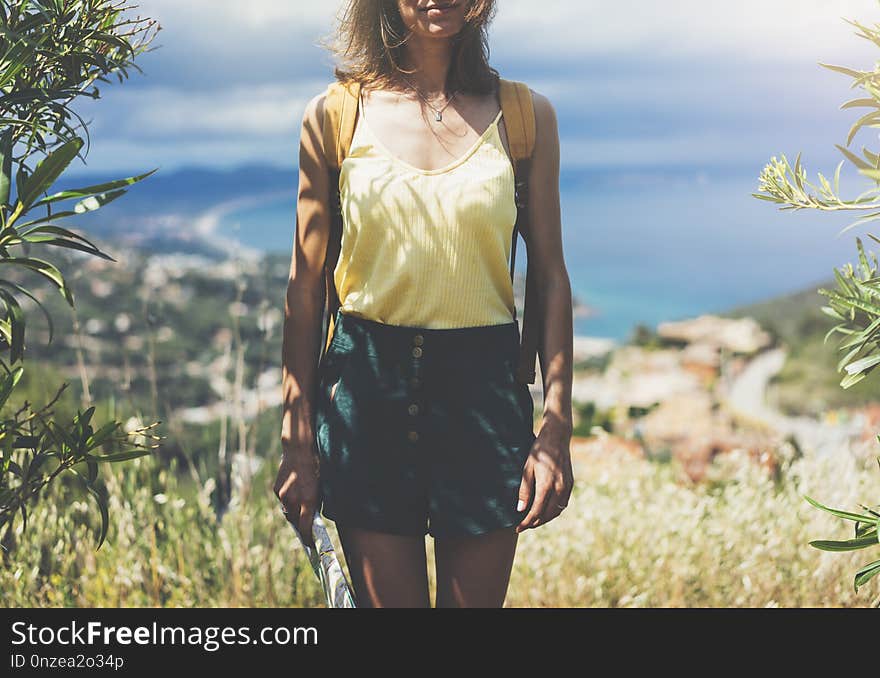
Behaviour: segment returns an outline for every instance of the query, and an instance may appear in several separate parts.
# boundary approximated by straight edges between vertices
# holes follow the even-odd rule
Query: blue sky
[[[683,0],[671,3],[596,0],[499,0],[499,10],[490,31],[491,61],[505,77],[524,80],[553,101],[559,117],[563,167],[628,167],[723,166],[760,168],[771,154],[803,152],[810,169],[826,169],[840,158],[832,145],[843,138],[854,114],[837,108],[850,95],[848,79],[817,66],[818,61],[868,67],[876,56],[876,48],[855,36],[843,16],[869,23],[880,19],[880,4],[875,0],[788,0],[724,3]],[[145,75],[135,73],[127,83],[104,87],[102,100],[81,109],[93,121],[88,170],[119,172],[159,166],[166,170],[187,165],[230,167],[250,162],[295,167],[303,105],[333,77],[330,55],[315,42],[332,31],[341,3],[298,0],[140,0],[138,12],[158,19],[163,27],[154,45],[159,48],[139,60]]]

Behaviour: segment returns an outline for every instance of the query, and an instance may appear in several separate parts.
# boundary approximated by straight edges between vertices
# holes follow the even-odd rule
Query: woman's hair
[[[397,0],[350,0],[340,18],[334,42],[324,43],[341,63],[334,68],[335,77],[342,83],[358,81],[367,88],[382,88],[398,86],[402,83],[399,73],[407,74],[413,72],[403,67],[403,46],[409,33],[399,13]],[[495,0],[472,0],[461,30],[453,39],[453,54],[447,82],[447,90],[486,95],[496,89],[499,73],[488,64],[489,54],[487,28],[494,15],[496,7]]]

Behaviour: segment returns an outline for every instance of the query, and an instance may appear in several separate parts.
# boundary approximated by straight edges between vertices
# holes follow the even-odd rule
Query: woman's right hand
[[[283,455],[273,490],[281,503],[285,516],[297,529],[307,545],[314,546],[312,531],[312,524],[320,502],[319,461],[316,442],[313,435],[307,441],[295,440],[286,430],[282,435]]]

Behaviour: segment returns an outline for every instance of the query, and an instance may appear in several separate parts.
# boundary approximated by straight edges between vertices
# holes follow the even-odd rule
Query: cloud
[[[326,86],[324,81],[307,82],[302,81],[295,83],[267,83],[254,86],[240,85],[219,89],[190,92],[164,86],[143,88],[113,96],[113,123],[105,118],[95,129],[98,133],[106,130],[130,139],[155,140],[171,136],[198,135],[207,138],[238,136],[273,137],[298,134],[304,108],[309,99]]]
[[[138,13],[159,19],[162,29],[153,45],[159,49],[142,56],[141,64],[148,78],[158,80],[164,85],[177,86],[191,90],[210,89],[230,84],[254,84],[307,77],[323,67],[329,74],[332,62],[329,52],[318,46],[318,40],[332,35],[335,15],[334,2],[267,0],[249,0],[245,3],[234,0],[140,0]]]
[[[876,0],[860,0],[711,3],[695,0],[661,3],[627,0],[544,0],[502,0],[491,32],[492,62],[507,77],[524,80],[551,99],[558,112],[565,164],[697,162],[704,156],[752,161],[751,148],[765,149],[773,136],[774,150],[817,137],[817,130],[829,130],[827,146],[838,140],[831,122],[843,130],[852,117],[836,108],[848,95],[849,80],[816,66],[818,60],[857,66],[874,63],[876,47],[856,38],[843,16],[869,22],[878,14]],[[94,119],[90,168],[122,170],[137,156],[137,165],[170,166],[194,162],[212,165],[262,161],[282,165],[295,164],[300,120],[306,102],[332,79],[331,56],[315,43],[330,32],[343,3],[271,0],[140,0],[138,14],[157,17],[162,24],[157,50],[141,57],[145,77],[134,73],[129,82],[104,88],[101,102],[82,102],[83,114]]]
[[[877,14],[876,0],[776,0],[742,0],[735,3],[680,0],[674,3],[637,0],[543,0],[498,0],[498,12],[489,33],[493,60],[524,71],[551,67],[582,69],[618,59],[639,60],[647,67],[657,60],[729,59],[778,67],[780,63],[844,59],[870,54],[868,45],[853,36],[853,29],[842,17],[869,20]],[[156,42],[163,47],[143,57],[145,71],[166,84],[186,85],[190,89],[209,88],[231,82],[275,82],[332,69],[332,55],[318,45],[319,39],[331,36],[345,3],[338,0],[315,2],[311,0],[194,0],[141,0],[138,12],[158,18],[164,28]]]
[[[741,0],[737,3],[678,0],[674,3],[648,2],[641,0],[544,0],[498,0],[498,9],[490,35],[505,54],[525,53],[551,57],[564,49],[563,55],[643,54],[645,60],[682,55],[729,55],[770,60],[815,58],[819,54],[853,53],[852,27],[843,21],[843,17],[869,21],[877,12],[876,0],[786,0],[771,2],[764,0]],[[332,33],[335,19],[347,3],[337,1],[321,2],[309,0],[249,0],[246,4],[236,0],[141,0],[141,12],[159,18],[165,28],[185,37],[190,46],[219,46],[216,57],[243,56],[234,46],[250,50],[250,54],[284,53],[293,46],[311,45],[314,39]]]
[[[808,60],[858,53],[858,41],[852,36],[853,28],[840,17],[853,18],[868,22],[878,14],[876,0],[786,0],[771,2],[764,0],[740,0],[736,2],[706,2],[702,0],[678,0],[674,3],[637,0],[583,0],[576,2],[547,0],[538,4],[530,0],[505,0],[500,2],[493,35],[499,39],[501,51],[506,54],[552,55],[560,52],[560,46],[564,46],[563,58],[639,54],[646,63],[659,58],[688,56],[717,58],[721,56],[777,63],[781,60]]]

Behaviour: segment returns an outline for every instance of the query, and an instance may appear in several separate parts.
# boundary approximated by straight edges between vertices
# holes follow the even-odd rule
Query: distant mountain
[[[218,169],[199,167],[189,167],[166,171],[161,169],[145,180],[131,187],[128,194],[114,204],[108,205],[107,211],[101,210],[101,214],[130,215],[171,212],[183,215],[194,215],[231,198],[265,192],[288,190],[295,196],[297,180],[295,168],[281,168],[265,165],[247,165],[229,169]],[[79,173],[58,184],[63,188],[70,188],[82,185],[99,183],[124,176],[142,173],[152,168],[133,169],[129,174]]]

